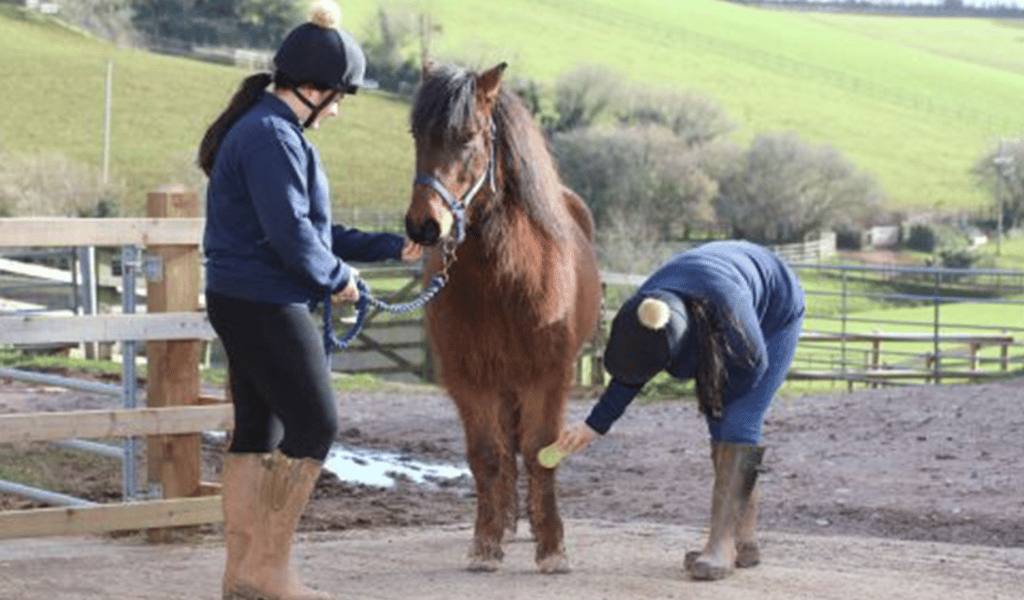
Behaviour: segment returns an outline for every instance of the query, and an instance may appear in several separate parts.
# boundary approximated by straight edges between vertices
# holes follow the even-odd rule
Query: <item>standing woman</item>
[[[392,234],[366,233],[332,224],[328,181],[317,152],[305,137],[305,129],[317,129],[325,119],[337,115],[341,99],[376,84],[364,78],[365,56],[350,34],[337,28],[339,9],[332,1],[315,3],[310,21],[291,30],[274,57],[275,71],[247,77],[224,111],[207,130],[199,149],[199,163],[209,177],[204,240],[207,312],[227,354],[235,428],[224,462],[222,481],[226,561],[223,583],[223,597],[253,600],[320,600],[330,598],[303,585],[289,563],[293,535],[337,431],[337,414],[325,349],[309,306],[331,294],[335,301],[357,301],[356,271],[345,261],[418,260],[422,248]],[[283,439],[272,448],[272,421],[275,416],[283,423]]]
[[[760,558],[756,537],[757,502],[756,479],[765,448],[760,445],[765,415],[794,358],[804,313],[804,293],[794,273],[776,255],[757,245],[741,241],[719,241],[681,253],[654,272],[618,312],[613,322],[603,361],[612,379],[584,422],[566,426],[557,443],[562,452],[578,452],[611,427],[646,383],[662,370],[679,379],[694,379],[700,410],[707,420],[715,475],[709,535],[702,551],[687,553],[685,567],[694,579],[722,579],[734,568],[758,565]]]

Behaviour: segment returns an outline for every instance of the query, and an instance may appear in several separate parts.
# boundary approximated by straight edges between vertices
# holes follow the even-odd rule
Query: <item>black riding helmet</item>
[[[322,110],[334,100],[336,94],[330,96],[317,107],[298,91],[299,86],[309,84],[321,90],[332,90],[338,93],[355,94],[359,88],[375,89],[378,83],[365,77],[366,61],[363,51],[349,33],[337,28],[340,18],[340,11],[335,3],[329,0],[320,0],[313,5],[309,21],[293,29],[285,38],[274,57],[274,65],[279,77],[290,85],[298,98],[313,112],[304,124],[307,128]]]
[[[677,353],[682,339],[688,329],[688,314],[681,297],[669,292],[654,291],[635,294],[622,305],[614,318],[604,354],[604,362],[607,372],[615,379],[627,385],[642,385],[668,366]],[[647,297],[662,301],[668,309],[667,320],[655,328],[642,324],[637,310]]]

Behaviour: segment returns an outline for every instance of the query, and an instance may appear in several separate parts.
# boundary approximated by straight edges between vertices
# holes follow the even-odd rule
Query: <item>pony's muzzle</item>
[[[435,219],[424,217],[418,221],[410,215],[405,218],[405,226],[407,235],[412,241],[425,246],[429,246],[436,245],[440,238],[440,226]]]
[[[449,211],[443,211],[438,218],[429,215],[425,215],[418,220],[410,214],[405,218],[406,233],[411,240],[422,245],[430,246],[435,245],[442,239],[451,234],[454,222],[454,218]]]

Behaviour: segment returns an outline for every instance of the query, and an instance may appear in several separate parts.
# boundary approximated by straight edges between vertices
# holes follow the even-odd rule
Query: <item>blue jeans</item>
[[[778,390],[784,382],[794,357],[802,328],[803,314],[766,341],[768,356],[768,369],[762,378],[746,394],[729,400],[724,403],[720,420],[707,420],[711,440],[717,442],[726,442],[742,444],[760,444],[765,416]]]

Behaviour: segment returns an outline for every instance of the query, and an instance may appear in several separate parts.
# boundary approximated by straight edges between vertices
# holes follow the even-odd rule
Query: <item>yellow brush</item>
[[[551,469],[555,468],[562,459],[566,457],[569,453],[565,452],[559,448],[556,442],[541,449],[538,453],[538,460],[541,465],[546,468]]]

